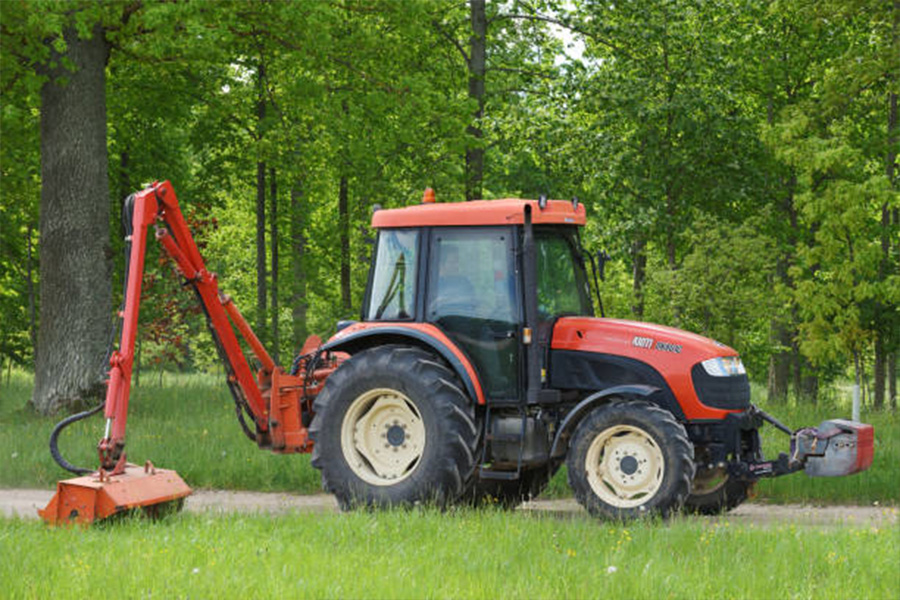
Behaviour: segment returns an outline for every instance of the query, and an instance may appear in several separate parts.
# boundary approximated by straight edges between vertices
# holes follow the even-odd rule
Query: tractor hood
[[[728,392],[741,402],[721,402],[710,395],[706,404],[700,401],[692,376],[697,364],[712,358],[738,356],[734,349],[713,340],[675,328],[640,322],[614,319],[579,317],[562,317],[555,323],[550,347],[558,365],[567,360],[571,364],[580,364],[587,368],[592,364],[629,359],[651,367],[667,384],[687,419],[722,419],[729,411],[740,410],[749,399],[749,386],[746,375],[721,381],[728,387]]]
[[[580,351],[628,356],[653,364],[661,360],[695,363],[714,357],[738,355],[734,349],[711,339],[686,331],[670,327],[636,321],[586,317],[563,317],[557,321],[553,332],[552,349]]]

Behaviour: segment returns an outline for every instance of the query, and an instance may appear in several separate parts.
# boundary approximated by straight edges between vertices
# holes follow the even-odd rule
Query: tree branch
[[[453,36],[442,28],[440,22],[436,20],[431,22],[440,35],[452,43],[462,56],[467,66],[469,65],[470,59],[461,43]]]
[[[498,20],[526,20],[536,22],[543,22],[556,25],[582,35],[596,42],[624,55],[628,58],[634,58],[623,48],[613,43],[608,40],[579,27],[552,17],[541,15],[515,14],[499,14],[487,20],[489,25]]]
[[[486,71],[493,71],[511,73],[537,77],[543,79],[554,79],[553,75],[545,71],[532,71],[520,68],[506,67],[486,67]]]

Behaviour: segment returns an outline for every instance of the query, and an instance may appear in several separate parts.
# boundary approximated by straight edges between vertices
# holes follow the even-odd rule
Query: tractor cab
[[[593,312],[577,229],[585,220],[584,207],[572,202],[509,199],[448,204],[425,203],[414,207],[376,211],[372,221],[379,233],[362,314],[363,322],[429,323],[440,329],[467,355],[477,372],[486,401],[493,404],[517,404],[527,395],[527,346],[537,347],[536,355],[545,356],[553,323],[561,316],[593,316]],[[526,228],[532,251],[526,253]],[[534,304],[533,315],[529,319],[529,305]],[[531,276],[534,285],[525,283]]]

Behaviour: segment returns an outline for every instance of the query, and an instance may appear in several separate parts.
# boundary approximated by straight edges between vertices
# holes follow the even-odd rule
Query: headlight
[[[706,360],[701,363],[704,369],[710,376],[719,377],[723,377],[745,375],[746,371],[739,356],[730,356],[728,357],[718,357]]]

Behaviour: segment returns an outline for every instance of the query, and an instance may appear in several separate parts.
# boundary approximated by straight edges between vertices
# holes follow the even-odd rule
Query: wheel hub
[[[386,435],[389,443],[393,446],[402,446],[406,438],[405,427],[395,423],[391,426],[386,425],[387,431]]]
[[[627,454],[620,462],[619,469],[626,475],[631,475],[635,473],[638,469],[638,462],[636,458]]]

